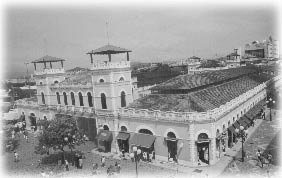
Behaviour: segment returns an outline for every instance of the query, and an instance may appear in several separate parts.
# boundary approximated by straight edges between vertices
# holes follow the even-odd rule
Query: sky
[[[43,56],[48,55],[65,59],[65,69],[75,68],[76,66],[90,68],[90,57],[85,53],[105,45],[109,42],[110,44],[132,50],[130,61],[147,62],[156,62],[164,60],[175,60],[189,57],[194,55],[203,58],[213,58],[216,54],[220,56],[226,55],[239,47],[243,48],[245,44],[257,40],[261,41],[271,36],[275,39],[280,39],[277,23],[279,16],[278,8],[275,3],[261,4],[250,4],[246,5],[240,4],[197,4],[187,3],[183,4],[152,6],[148,4],[143,6],[131,5],[101,5],[96,4],[75,6],[66,4],[62,6],[26,5],[7,5],[4,9],[4,23],[3,27],[4,41],[4,72],[6,77],[21,75],[26,71],[25,62],[30,62]],[[127,58],[124,55],[117,55],[112,57],[113,61]],[[94,60],[106,59],[104,56],[94,56]],[[33,65],[28,65],[29,71],[33,70]]]

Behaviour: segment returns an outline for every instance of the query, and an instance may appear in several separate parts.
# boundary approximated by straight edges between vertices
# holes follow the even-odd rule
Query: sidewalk
[[[221,174],[229,164],[242,148],[242,144],[239,140],[237,144],[236,144],[231,148],[227,150],[224,156],[220,158],[220,159],[216,164],[208,166],[202,167],[188,167],[188,166],[171,163],[161,163],[161,162],[157,160],[152,163],[148,163],[154,165],[159,166],[164,168],[173,169],[177,172],[181,172],[185,174],[193,175],[198,176],[219,177]],[[248,137],[246,141],[244,142],[246,143],[248,139],[252,136],[255,131],[261,124],[261,123],[266,120],[258,119],[257,119],[254,127],[251,126],[248,130]],[[266,114],[270,113],[266,110]]]

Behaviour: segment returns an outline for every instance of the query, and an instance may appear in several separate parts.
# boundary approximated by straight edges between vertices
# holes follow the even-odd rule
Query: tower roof
[[[128,52],[132,52],[133,51],[123,48],[118,47],[116,46],[110,45],[106,45],[104,46],[99,48],[91,51],[86,54],[95,54],[93,55],[97,54],[100,55],[113,54],[124,53]]]
[[[65,59],[63,59],[59,58],[46,55],[47,56],[44,56],[38,59],[31,62],[32,63],[41,63],[50,62],[54,62],[65,61]]]

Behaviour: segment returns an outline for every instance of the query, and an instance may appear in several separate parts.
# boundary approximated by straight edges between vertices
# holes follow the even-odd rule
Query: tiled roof
[[[252,73],[256,71],[256,69],[252,67],[241,67],[239,68],[235,68],[222,70],[214,71],[203,73],[191,75],[181,75],[167,81],[156,86],[151,89],[154,90],[169,90],[174,89],[172,90],[183,89],[191,89],[206,85],[207,85],[219,82],[225,80],[235,78],[245,74]]]
[[[75,85],[79,84],[86,85],[87,83],[91,83],[92,81],[91,74],[88,74],[86,70],[85,72],[78,73],[80,74],[78,75],[70,75],[65,77],[67,78],[63,81],[58,84],[60,85]]]
[[[46,55],[47,56],[44,56],[36,60],[32,61],[32,63],[39,63],[50,62],[54,62],[65,61],[65,59],[63,59],[59,58]]]
[[[86,54],[103,54],[101,55],[106,54],[115,54],[120,53],[131,52],[133,51],[123,48],[118,47],[116,46],[110,45],[106,45],[104,46],[99,48],[91,51]]]
[[[207,88],[196,91],[189,94],[156,94],[148,95],[135,101],[128,106],[128,108],[144,109],[155,110],[167,111],[186,112],[193,111],[202,112],[220,107],[220,106],[225,104],[260,84],[270,79],[270,77],[265,74],[261,74],[259,75],[243,76],[234,80],[229,81],[219,85],[207,87]]]

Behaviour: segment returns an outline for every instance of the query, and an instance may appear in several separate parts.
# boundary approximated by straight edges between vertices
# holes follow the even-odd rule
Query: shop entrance
[[[207,134],[203,133],[201,133],[198,137],[197,145],[198,157],[199,164],[201,165],[201,162],[207,164],[209,164],[209,146],[210,142]]]
[[[175,134],[172,132],[168,132],[166,140],[167,141],[168,153],[168,159],[172,159],[171,158],[175,161],[177,161],[177,142]]]

